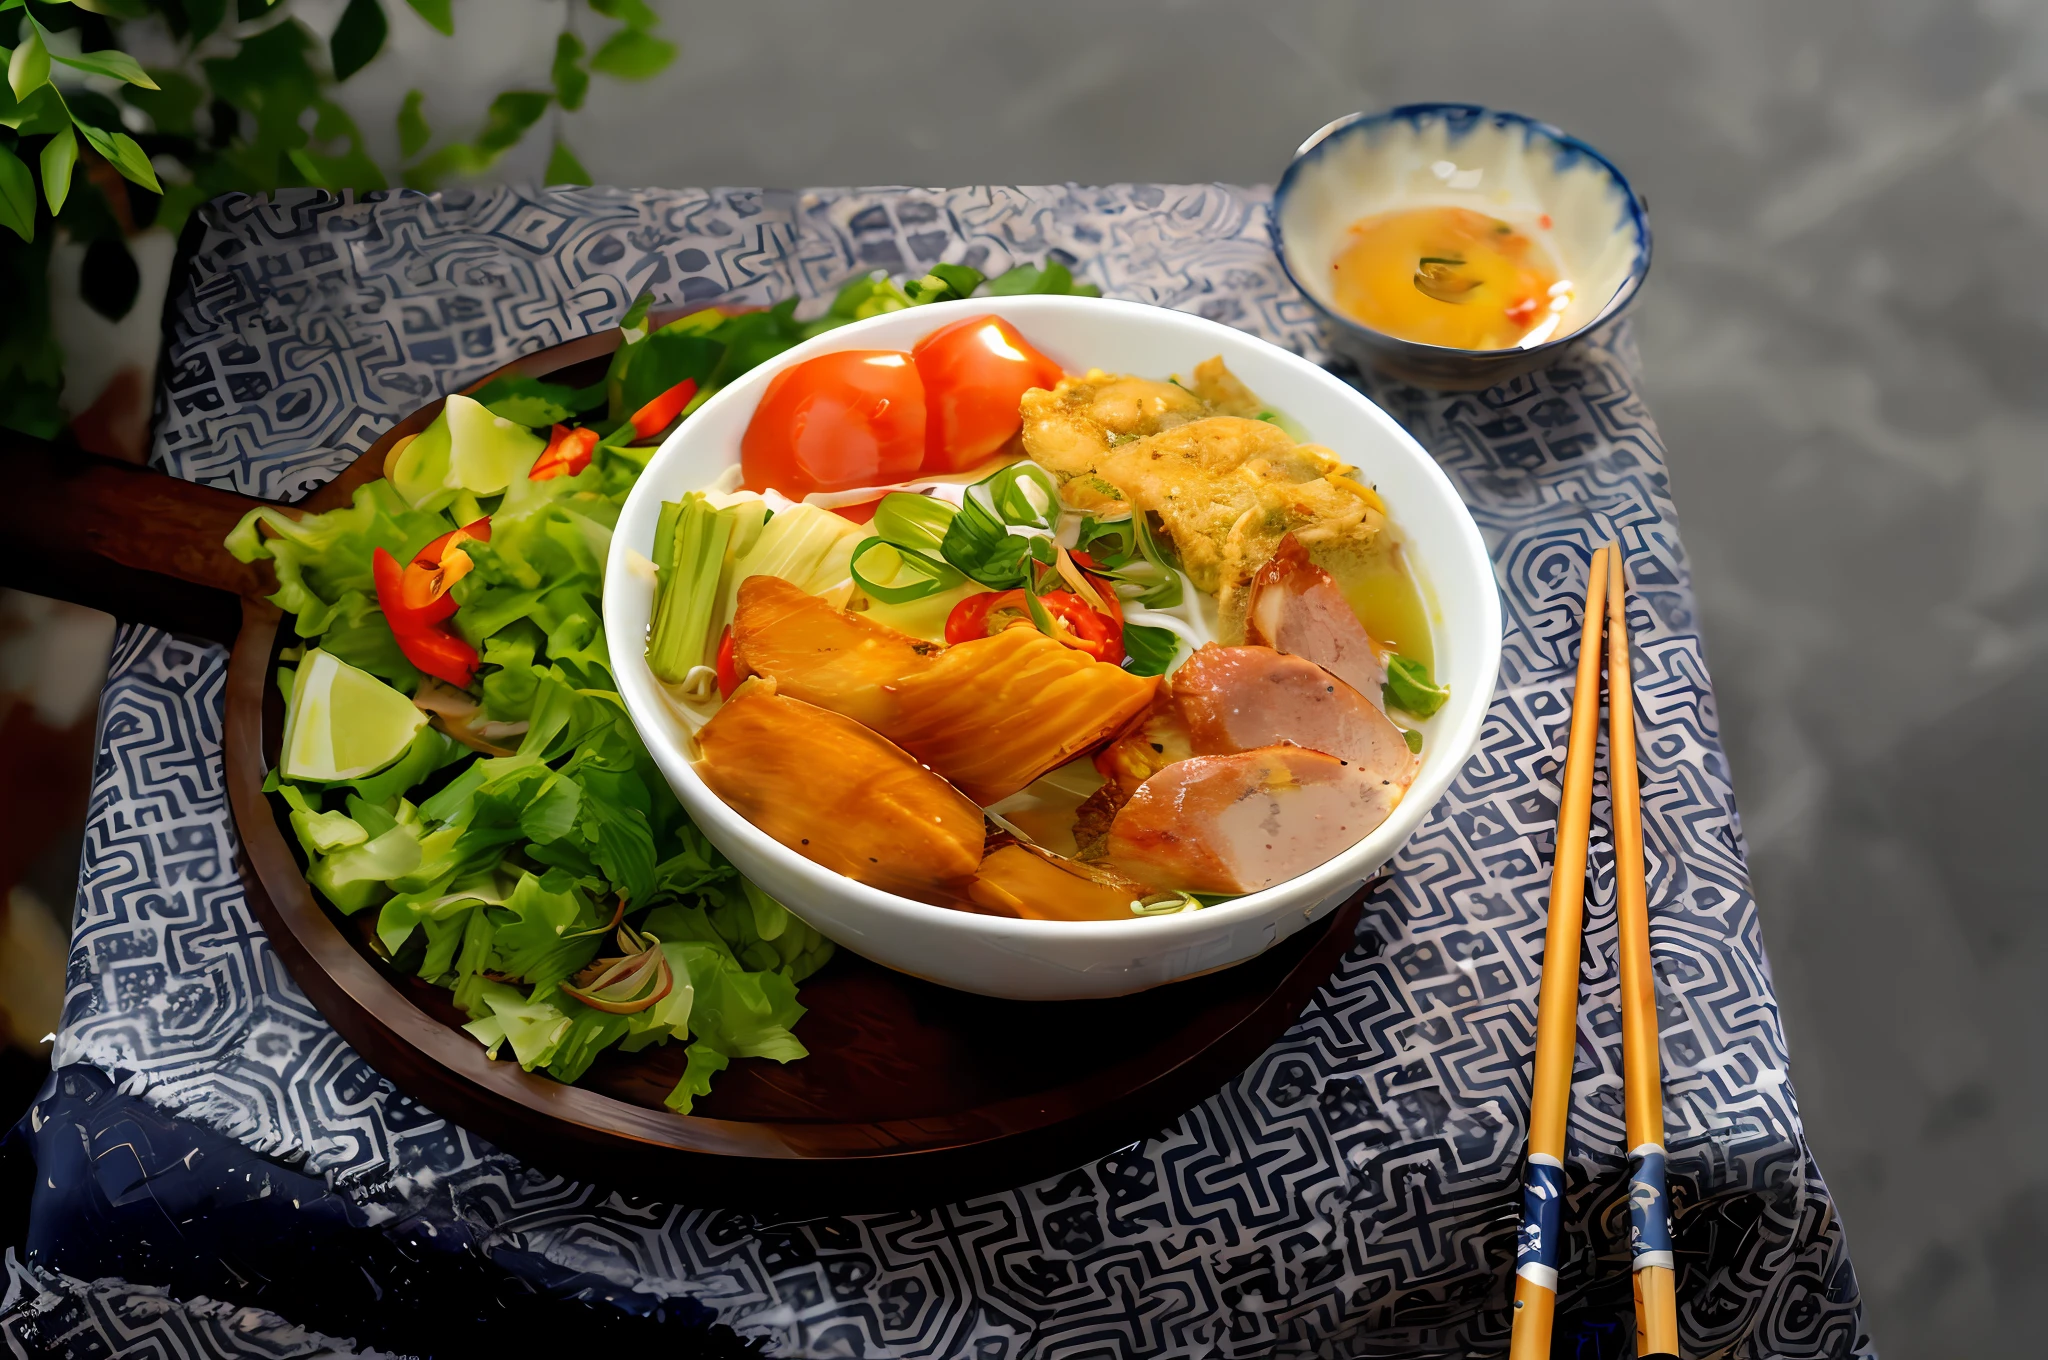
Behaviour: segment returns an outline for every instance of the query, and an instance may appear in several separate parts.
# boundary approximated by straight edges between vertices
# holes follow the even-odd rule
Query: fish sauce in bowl
[[[1385,334],[1420,343],[1466,350],[1504,350],[1539,345],[1552,336],[1573,299],[1572,288],[1541,241],[1506,221],[1463,207],[1438,206],[1398,210],[1366,217],[1351,225],[1331,264],[1334,301],[1350,317]]]

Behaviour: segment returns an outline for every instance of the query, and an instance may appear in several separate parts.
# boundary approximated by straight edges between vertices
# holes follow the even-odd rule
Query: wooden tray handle
[[[265,502],[179,479],[153,470],[54,445],[14,431],[0,432],[0,585],[100,609],[124,619],[231,643],[241,624],[241,597],[264,595],[275,589],[267,564],[240,564],[222,548],[222,540],[246,511]]]

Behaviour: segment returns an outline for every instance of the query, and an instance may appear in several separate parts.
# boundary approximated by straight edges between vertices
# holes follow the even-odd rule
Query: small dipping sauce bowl
[[[1271,207],[1271,230],[1283,269],[1320,312],[1329,349],[1396,378],[1437,389],[1478,390],[1546,365],[1590,330],[1620,314],[1636,298],[1649,269],[1652,245],[1646,204],[1615,165],[1590,145],[1524,115],[1465,104],[1430,103],[1352,115],[1325,125],[1302,144],[1279,181]],[[1545,247],[1570,287],[1570,303],[1546,337],[1514,348],[1475,350],[1418,342],[1376,330],[1340,309],[1335,296],[1335,266],[1355,223],[1394,211],[1445,207],[1466,208],[1507,222]]]

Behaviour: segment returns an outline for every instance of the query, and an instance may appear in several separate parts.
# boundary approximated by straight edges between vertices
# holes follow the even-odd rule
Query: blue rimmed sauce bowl
[[[1285,271],[1320,312],[1330,350],[1398,378],[1432,388],[1480,390],[1543,365],[1634,302],[1648,273],[1652,245],[1646,203],[1616,166],[1596,149],[1550,125],[1522,115],[1465,104],[1414,104],[1341,118],[1318,130],[1299,148],[1276,187],[1271,210],[1273,241]],[[1507,220],[1542,242],[1572,286],[1572,303],[1546,338],[1509,349],[1470,350],[1412,341],[1374,329],[1340,310],[1334,297],[1334,266],[1354,222],[1398,209],[1460,206]]]

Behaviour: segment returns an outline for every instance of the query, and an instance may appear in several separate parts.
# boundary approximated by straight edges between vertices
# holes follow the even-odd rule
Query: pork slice
[[[1314,662],[1263,646],[1227,647],[1209,643],[1196,651],[1173,676],[1172,689],[1194,753],[1201,755],[1241,752],[1285,743],[1326,753],[1358,768],[1362,773],[1405,789],[1412,780],[1418,764],[1399,729],[1361,693]]]
[[[1247,618],[1247,640],[1317,663],[1363,695],[1374,707],[1384,709],[1383,688],[1386,678],[1384,667],[1367,631],[1329,573],[1314,564],[1296,538],[1289,533],[1253,579]]]
[[[1135,877],[1168,888],[1219,894],[1246,894],[1282,883],[1334,858],[1383,823],[1402,797],[1405,788],[1320,752],[1288,746],[1273,746],[1226,755],[1198,756],[1175,764],[1150,777],[1116,815],[1108,839],[1109,862]]]

